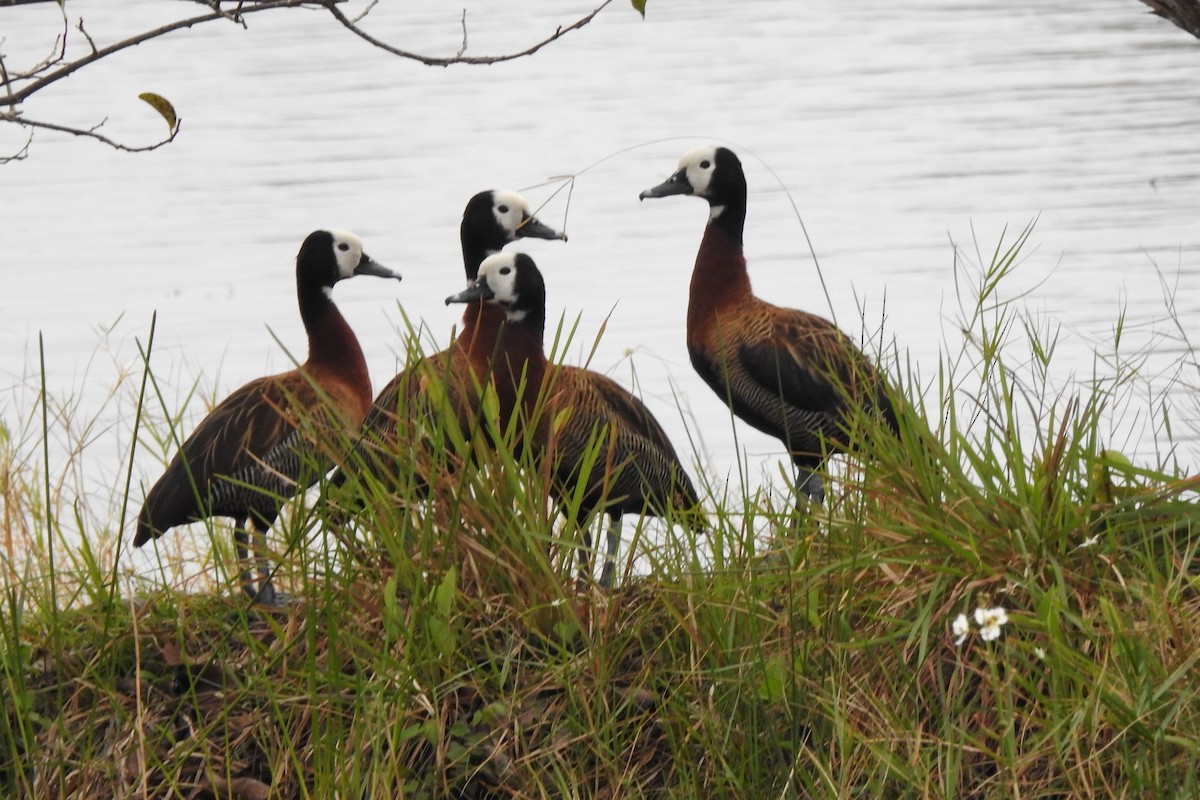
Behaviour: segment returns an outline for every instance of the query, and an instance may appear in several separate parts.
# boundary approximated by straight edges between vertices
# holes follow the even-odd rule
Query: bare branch
[[[80,18],[75,27],[86,40],[91,52],[79,58],[68,59],[67,52],[71,25],[65,11],[65,3],[58,3],[63,23],[62,33],[57,36],[51,54],[26,72],[10,71],[0,52],[0,124],[7,122],[30,128],[40,128],[98,140],[118,150],[129,152],[144,152],[156,149],[174,140],[180,129],[177,123],[166,139],[150,146],[132,147],[119,143],[99,133],[100,124],[89,129],[29,119],[21,115],[19,106],[37,92],[108,56],[175,32],[217,20],[226,20],[246,28],[246,15],[286,8],[324,9],[354,35],[385,52],[429,66],[448,66],[452,64],[486,65],[528,57],[571,32],[584,27],[613,1],[604,0],[588,14],[565,27],[560,26],[550,35],[519,52],[490,56],[467,57],[468,33],[465,8],[461,17],[462,44],[455,56],[445,57],[427,56],[395,47],[366,33],[358,25],[377,4],[379,0],[370,0],[366,8],[351,21],[336,5],[344,0],[237,0],[228,10],[222,7],[222,0],[192,0],[207,9],[207,13],[181,19],[129,37],[104,47],[98,47]],[[0,164],[26,157],[33,135],[15,156],[0,158]]]
[[[584,27],[613,1],[607,0],[588,14],[569,26],[557,28],[554,33],[526,49],[518,52],[494,56],[467,57],[462,54],[450,57],[433,57],[399,49],[368,34],[346,17],[334,4],[331,0],[324,0],[323,4],[330,13],[349,30],[367,42],[380,49],[402,58],[413,60],[429,66],[449,66],[455,64],[464,64],[485,65],[514,60],[532,55],[570,32]]]
[[[12,93],[7,98],[0,98],[0,104],[11,106],[21,102],[47,86],[69,76],[83,67],[114,53],[179,30],[186,29],[210,21],[230,18],[223,12],[215,12],[204,15],[183,19],[137,35],[96,51],[90,55],[67,63],[43,77]],[[238,18],[247,14],[289,7],[323,5],[322,0],[268,0],[238,10]]]
[[[168,137],[152,145],[137,147],[131,147],[118,142],[96,132],[106,121],[99,123],[91,129],[82,129],[29,119],[12,112],[0,112],[0,121],[13,122],[24,127],[47,129],[77,136],[95,139],[117,150],[134,153],[153,151],[173,141],[180,131],[181,121],[177,121],[176,125]]]

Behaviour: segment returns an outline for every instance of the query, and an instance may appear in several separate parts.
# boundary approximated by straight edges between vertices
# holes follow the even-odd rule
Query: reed
[[[1200,740],[1197,481],[1172,464],[1125,457],[1111,443],[1112,417],[1152,382],[1119,330],[1092,379],[1054,386],[1055,335],[1005,293],[1030,234],[1026,230],[977,261],[956,265],[963,341],[927,374],[884,351],[901,416],[901,437],[886,435],[866,417],[850,425],[869,458],[840,464],[826,508],[799,519],[792,498],[764,488],[743,464],[741,486],[707,488],[710,531],[639,527],[614,591],[574,590],[573,542],[560,535],[544,476],[489,413],[480,423],[499,447],[482,447],[483,436],[448,437],[441,423],[397,409],[413,428],[405,453],[422,457],[427,493],[414,473],[318,488],[294,500],[275,530],[280,583],[299,599],[281,610],[253,609],[236,589],[227,531],[212,530],[214,553],[204,586],[179,576],[169,544],[155,578],[134,581],[117,567],[119,524],[82,515],[36,456],[43,443],[40,412],[8,423],[0,442],[5,541],[0,622],[0,793],[7,797],[683,798],[1197,796]],[[143,421],[139,441],[167,453],[177,414]],[[138,501],[118,479],[112,508]],[[164,396],[147,370],[144,405]],[[60,532],[66,522],[87,540],[67,546]],[[1155,420],[1156,431],[1169,443],[1169,421]]]

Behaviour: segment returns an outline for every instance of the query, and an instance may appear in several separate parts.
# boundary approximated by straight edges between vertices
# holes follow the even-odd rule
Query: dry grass
[[[867,419],[860,425],[873,457],[844,474],[827,510],[805,519],[753,487],[735,508],[710,497],[712,531],[698,540],[683,534],[652,543],[649,573],[630,576],[613,592],[574,592],[571,543],[557,540],[542,481],[508,452],[480,455],[478,467],[436,474],[430,502],[418,499],[412,485],[348,487],[366,507],[353,526],[329,509],[329,486],[298,502],[278,528],[280,581],[299,601],[279,611],[252,610],[230,585],[189,593],[170,588],[115,592],[112,553],[60,562],[60,579],[5,561],[0,639],[0,795],[18,798],[441,798],[713,798],[874,797],[958,798],[1191,797],[1199,795],[1200,707],[1197,479],[1160,465],[1138,467],[1103,447],[1102,422],[1127,375],[1067,393],[1048,389],[1048,364],[1011,368],[1001,330],[1010,330],[1014,310],[995,295],[1024,239],[994,255],[963,321],[970,356],[942,364],[933,401],[906,410],[901,440],[877,436]],[[36,461],[8,447],[3,464],[6,535],[44,554],[38,519],[64,512],[38,503]],[[960,645],[951,627],[956,616],[994,605],[1007,609],[1008,621],[990,641],[974,623]],[[904,397],[923,396],[914,376],[900,383]],[[959,423],[974,413],[990,424]]]

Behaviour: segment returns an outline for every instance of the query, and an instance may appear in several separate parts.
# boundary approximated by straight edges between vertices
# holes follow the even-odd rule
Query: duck
[[[822,504],[825,497],[822,475],[828,454],[851,448],[846,432],[847,419],[855,405],[878,417],[889,431],[899,433],[896,411],[882,376],[869,358],[832,322],[815,314],[771,304],[753,294],[742,242],[747,209],[747,183],[741,162],[733,151],[724,146],[702,146],[684,153],[671,177],[639,194],[639,200],[689,194],[709,202],[709,218],[698,249],[690,283],[686,327],[687,348],[694,370],[740,420],[782,441],[796,469],[797,504],[802,507],[804,500]]]
[[[669,516],[698,530],[705,527],[697,491],[661,425],[641,400],[607,376],[582,368],[548,363],[544,349],[546,291],[544,279],[534,260],[525,253],[501,253],[484,259],[475,282],[464,291],[447,298],[446,303],[474,303],[482,300],[502,309],[506,320],[498,331],[490,373],[498,400],[502,427],[516,414],[519,426],[532,425],[532,430],[521,430],[522,444],[529,447],[536,465],[549,464],[551,495],[570,525],[582,530],[578,577],[581,584],[592,576],[590,522],[598,512],[609,516],[605,557],[599,583],[605,589],[613,584],[623,515]],[[597,452],[595,467],[583,472]],[[571,516],[571,507],[578,507],[578,517]]]
[[[347,470],[360,469],[391,488],[397,483],[404,467],[398,460],[402,455],[412,459],[414,452],[399,429],[402,415],[406,426],[416,417],[424,417],[434,430],[449,423],[457,424],[460,441],[470,439],[481,402],[477,389],[487,381],[486,370],[497,331],[505,316],[496,306],[480,302],[469,304],[464,311],[461,330],[448,348],[408,365],[377,394],[362,427],[361,437],[347,468],[341,469],[330,479],[333,486],[345,485],[350,476]],[[460,240],[467,285],[475,282],[482,261],[520,238],[567,241],[567,236],[539,220],[531,211],[528,201],[519,193],[507,190],[483,190],[472,196],[465,207],[460,227]],[[416,466],[415,484],[419,494],[428,490],[428,477]],[[447,430],[447,452],[453,452],[454,436]],[[432,390],[436,381],[441,391]]]
[[[308,338],[308,358],[294,370],[249,381],[216,405],[188,436],[159,479],[146,494],[137,522],[133,545],[139,547],[180,525],[213,517],[233,518],[242,589],[255,601],[269,606],[281,600],[273,585],[266,553],[266,535],[287,498],[315,483],[327,469],[329,449],[336,446],[335,436],[352,435],[368,412],[373,394],[365,357],[356,336],[332,299],[332,288],[342,280],[367,275],[399,280],[401,276],[366,255],[361,238],[347,230],[316,230],[305,238],[296,257],[296,287],[300,314]],[[258,569],[257,587],[250,569],[251,538]]]

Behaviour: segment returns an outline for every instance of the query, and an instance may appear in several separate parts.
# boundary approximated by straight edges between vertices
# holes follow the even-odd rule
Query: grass
[[[557,540],[542,478],[508,450],[479,451],[479,468],[435,472],[426,503],[411,484],[349,486],[367,504],[356,526],[336,525],[325,486],[294,503],[277,528],[281,582],[300,602],[276,612],[250,609],[228,579],[189,593],[168,563],[156,584],[117,584],[116,547],[63,542],[64,522],[111,541],[116,521],[83,514],[38,462],[40,410],[0,439],[6,545],[0,615],[0,794],[6,797],[393,798],[1193,797],[1200,795],[1200,685],[1197,481],[1175,467],[1135,465],[1105,440],[1111,415],[1146,385],[1136,354],[1120,354],[1121,325],[1093,380],[1052,387],[1055,336],[1002,297],[1029,231],[982,259],[982,269],[959,268],[963,348],[942,358],[931,378],[893,358],[897,396],[907,398],[900,439],[878,435],[870,419],[855,424],[871,457],[842,464],[827,509],[797,519],[791,501],[746,482],[739,496],[710,497],[708,535],[635,533],[638,564],[612,592],[574,592],[572,543]],[[973,611],[998,605],[1008,610],[998,638],[985,642]],[[234,573],[227,530],[211,528],[217,577]],[[169,453],[170,424],[142,430],[142,444]],[[950,627],[960,613],[973,622],[961,645]]]

